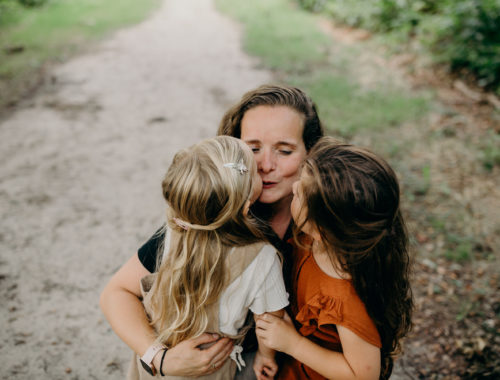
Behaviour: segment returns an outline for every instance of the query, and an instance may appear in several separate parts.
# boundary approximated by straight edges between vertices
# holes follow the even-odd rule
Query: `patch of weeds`
[[[412,202],[427,195],[431,188],[431,167],[429,163],[411,170],[404,170],[404,174],[401,181],[404,192],[407,199]]]
[[[471,311],[477,307],[477,306],[476,302],[471,301],[467,299],[460,304],[460,306],[457,316],[456,314],[456,319],[457,321],[461,321],[465,320]]]
[[[430,165],[426,165],[421,168],[421,180],[416,187],[414,191],[416,195],[422,196],[427,194],[431,186],[431,170]]]
[[[459,244],[454,248],[452,249],[447,249],[444,256],[449,260],[451,261],[462,262],[469,261],[471,257],[471,250],[472,248],[469,242],[464,242]]]
[[[495,166],[500,166],[500,135],[491,131],[490,131],[482,146],[479,147],[480,151],[480,158],[482,165],[487,171],[491,172]]]
[[[444,232],[446,227],[446,223],[444,219],[439,218],[432,216],[430,219],[430,224],[436,231],[440,232]]]

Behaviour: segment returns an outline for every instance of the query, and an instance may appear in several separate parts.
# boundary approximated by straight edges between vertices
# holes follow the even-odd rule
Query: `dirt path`
[[[219,120],[224,110],[247,90],[270,80],[270,73],[255,69],[256,63],[241,51],[238,26],[215,11],[211,1],[187,0],[168,0],[148,21],[118,33],[112,38],[93,47],[89,53],[76,58],[53,70],[50,81],[0,125],[0,204],[2,212],[0,223],[0,319],[1,331],[0,355],[3,359],[0,374],[1,379],[122,379],[130,352],[110,330],[98,307],[99,292],[113,273],[161,223],[163,216],[160,181],[174,152],[202,138],[214,135]]]

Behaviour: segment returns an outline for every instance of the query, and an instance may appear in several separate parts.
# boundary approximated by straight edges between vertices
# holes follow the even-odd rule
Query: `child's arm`
[[[343,379],[378,379],[380,372],[380,349],[364,340],[347,328],[337,325],[337,328],[343,349],[343,353],[332,351],[318,345],[299,334],[295,329],[288,314],[282,319],[266,314],[257,320],[256,327],[257,337],[262,340],[265,345],[279,351],[284,352],[306,365],[326,378]]]
[[[100,304],[102,310],[115,333],[134,351],[140,356],[155,342],[156,335],[149,323],[142,303],[140,299],[140,280],[146,275],[151,274],[144,268],[136,253],[132,258],[127,261],[112,278],[101,293]],[[186,376],[199,376],[216,371],[210,365],[215,362],[218,366],[222,365],[232,350],[232,341],[226,338],[219,340],[207,350],[201,350],[197,348],[200,344],[213,342],[219,339],[211,334],[204,334],[197,338],[184,341],[167,351],[164,359],[163,372],[171,375]],[[158,370],[162,354],[157,354],[152,363]]]
[[[258,350],[256,354],[253,366],[254,371],[258,380],[272,379],[276,375],[278,368],[275,359],[275,350],[265,345],[261,337],[257,336],[258,344]],[[284,309],[269,313],[281,319],[284,314]],[[260,316],[256,315],[255,317],[256,321],[262,314]]]
[[[258,350],[254,362],[253,368],[258,380],[267,379],[272,379],[276,375],[278,368],[275,359],[275,350],[267,346],[259,336],[257,336],[258,344]],[[284,314],[284,309],[268,313],[282,319]],[[259,317],[256,314],[256,321]]]

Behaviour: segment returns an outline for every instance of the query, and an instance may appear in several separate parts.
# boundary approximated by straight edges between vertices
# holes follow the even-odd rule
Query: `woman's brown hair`
[[[413,300],[409,279],[410,273],[410,262],[407,232],[400,208],[400,190],[396,175],[386,161],[366,149],[342,143],[330,137],[323,137],[311,150],[303,165],[303,179],[301,188],[307,208],[303,223],[309,222],[318,229],[322,242],[332,256],[332,263],[338,263],[340,269],[350,275],[356,292],[364,303],[368,313],[376,325],[382,340],[381,359],[381,379],[388,378],[392,372],[393,358],[400,350],[400,339],[410,331]]]
[[[232,136],[237,138],[241,138],[241,122],[246,111],[255,107],[263,105],[272,106],[286,106],[292,108],[304,117],[303,141],[308,152],[324,133],[320,120],[317,113],[317,108],[313,101],[301,90],[297,88],[281,85],[263,85],[244,94],[240,101],[228,110],[221,120],[217,134]]]

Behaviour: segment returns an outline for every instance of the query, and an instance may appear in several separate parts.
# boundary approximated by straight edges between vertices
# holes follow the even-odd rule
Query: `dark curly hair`
[[[342,270],[350,275],[357,294],[364,303],[368,313],[373,320],[380,334],[382,344],[381,355],[381,379],[387,379],[392,371],[394,355],[400,351],[400,340],[411,330],[411,316],[413,308],[413,298],[409,280],[411,263],[408,250],[408,238],[404,220],[400,208],[400,190],[396,175],[386,161],[366,149],[342,143],[331,137],[322,137],[311,150],[303,165],[304,175],[301,187],[307,207],[307,211],[302,226],[309,221],[318,229],[321,239],[332,256],[332,262],[338,262]]]

